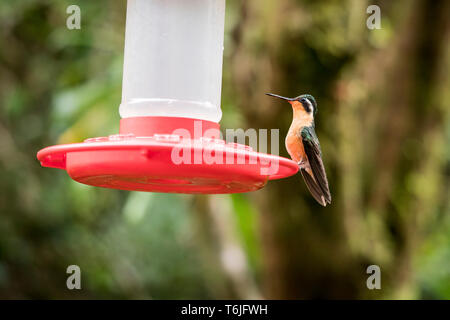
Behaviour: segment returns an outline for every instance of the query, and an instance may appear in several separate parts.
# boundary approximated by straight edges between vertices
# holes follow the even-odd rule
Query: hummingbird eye
[[[300,101],[306,112],[310,113],[312,109],[312,105],[310,101],[306,98],[301,98]]]

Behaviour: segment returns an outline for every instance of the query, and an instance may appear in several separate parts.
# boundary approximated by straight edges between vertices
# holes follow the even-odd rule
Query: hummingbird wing
[[[328,182],[324,166],[322,159],[322,155],[319,141],[316,134],[313,126],[309,127],[303,127],[300,133],[305,151],[311,170],[313,176],[310,175],[308,171],[301,170],[302,175],[311,193],[318,202],[325,206],[331,203],[331,196]]]

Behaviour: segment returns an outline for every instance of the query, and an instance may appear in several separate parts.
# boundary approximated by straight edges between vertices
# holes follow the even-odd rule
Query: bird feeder
[[[252,191],[262,188],[268,180],[282,178],[295,174],[299,168],[296,163],[288,159],[274,155],[259,153],[244,145],[226,142],[220,138],[219,123],[221,116],[220,108],[225,9],[225,0],[129,0],[127,6],[122,98],[119,110],[121,118],[119,134],[103,137],[91,138],[79,143],[51,146],[39,151],[37,157],[42,166],[64,169],[72,179],[87,185],[125,190],[179,193],[231,193]]]

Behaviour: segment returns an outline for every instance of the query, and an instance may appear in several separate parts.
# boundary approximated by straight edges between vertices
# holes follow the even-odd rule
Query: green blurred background
[[[156,298],[289,298],[450,299],[450,203],[449,199],[450,153],[450,56],[449,23],[450,1],[402,0],[395,1],[231,0],[227,1],[221,128],[280,128],[281,135],[286,134],[292,116],[290,107],[264,96],[265,91],[291,96],[309,92],[318,100],[317,132],[321,142],[333,198],[333,204],[325,209],[316,204],[299,176],[269,183],[263,190],[247,194],[200,196],[129,192],[94,188],[73,182],[63,170],[41,168],[35,153],[42,147],[60,143],[79,142],[86,138],[118,133],[126,2],[103,0],[90,1],[22,0],[0,1],[0,298]],[[66,7],[72,3],[81,6],[81,30],[66,29]],[[66,289],[66,267],[72,264],[80,265],[82,290]],[[382,30],[368,30],[366,9],[371,3],[381,6]],[[381,267],[382,290],[368,290],[366,268],[373,263]],[[281,155],[288,156],[281,142]]]

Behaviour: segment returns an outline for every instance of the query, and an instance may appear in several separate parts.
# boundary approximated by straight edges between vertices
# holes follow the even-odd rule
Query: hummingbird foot
[[[299,168],[304,169],[305,169],[309,166],[308,165],[307,161],[303,160],[299,161],[298,164]]]

